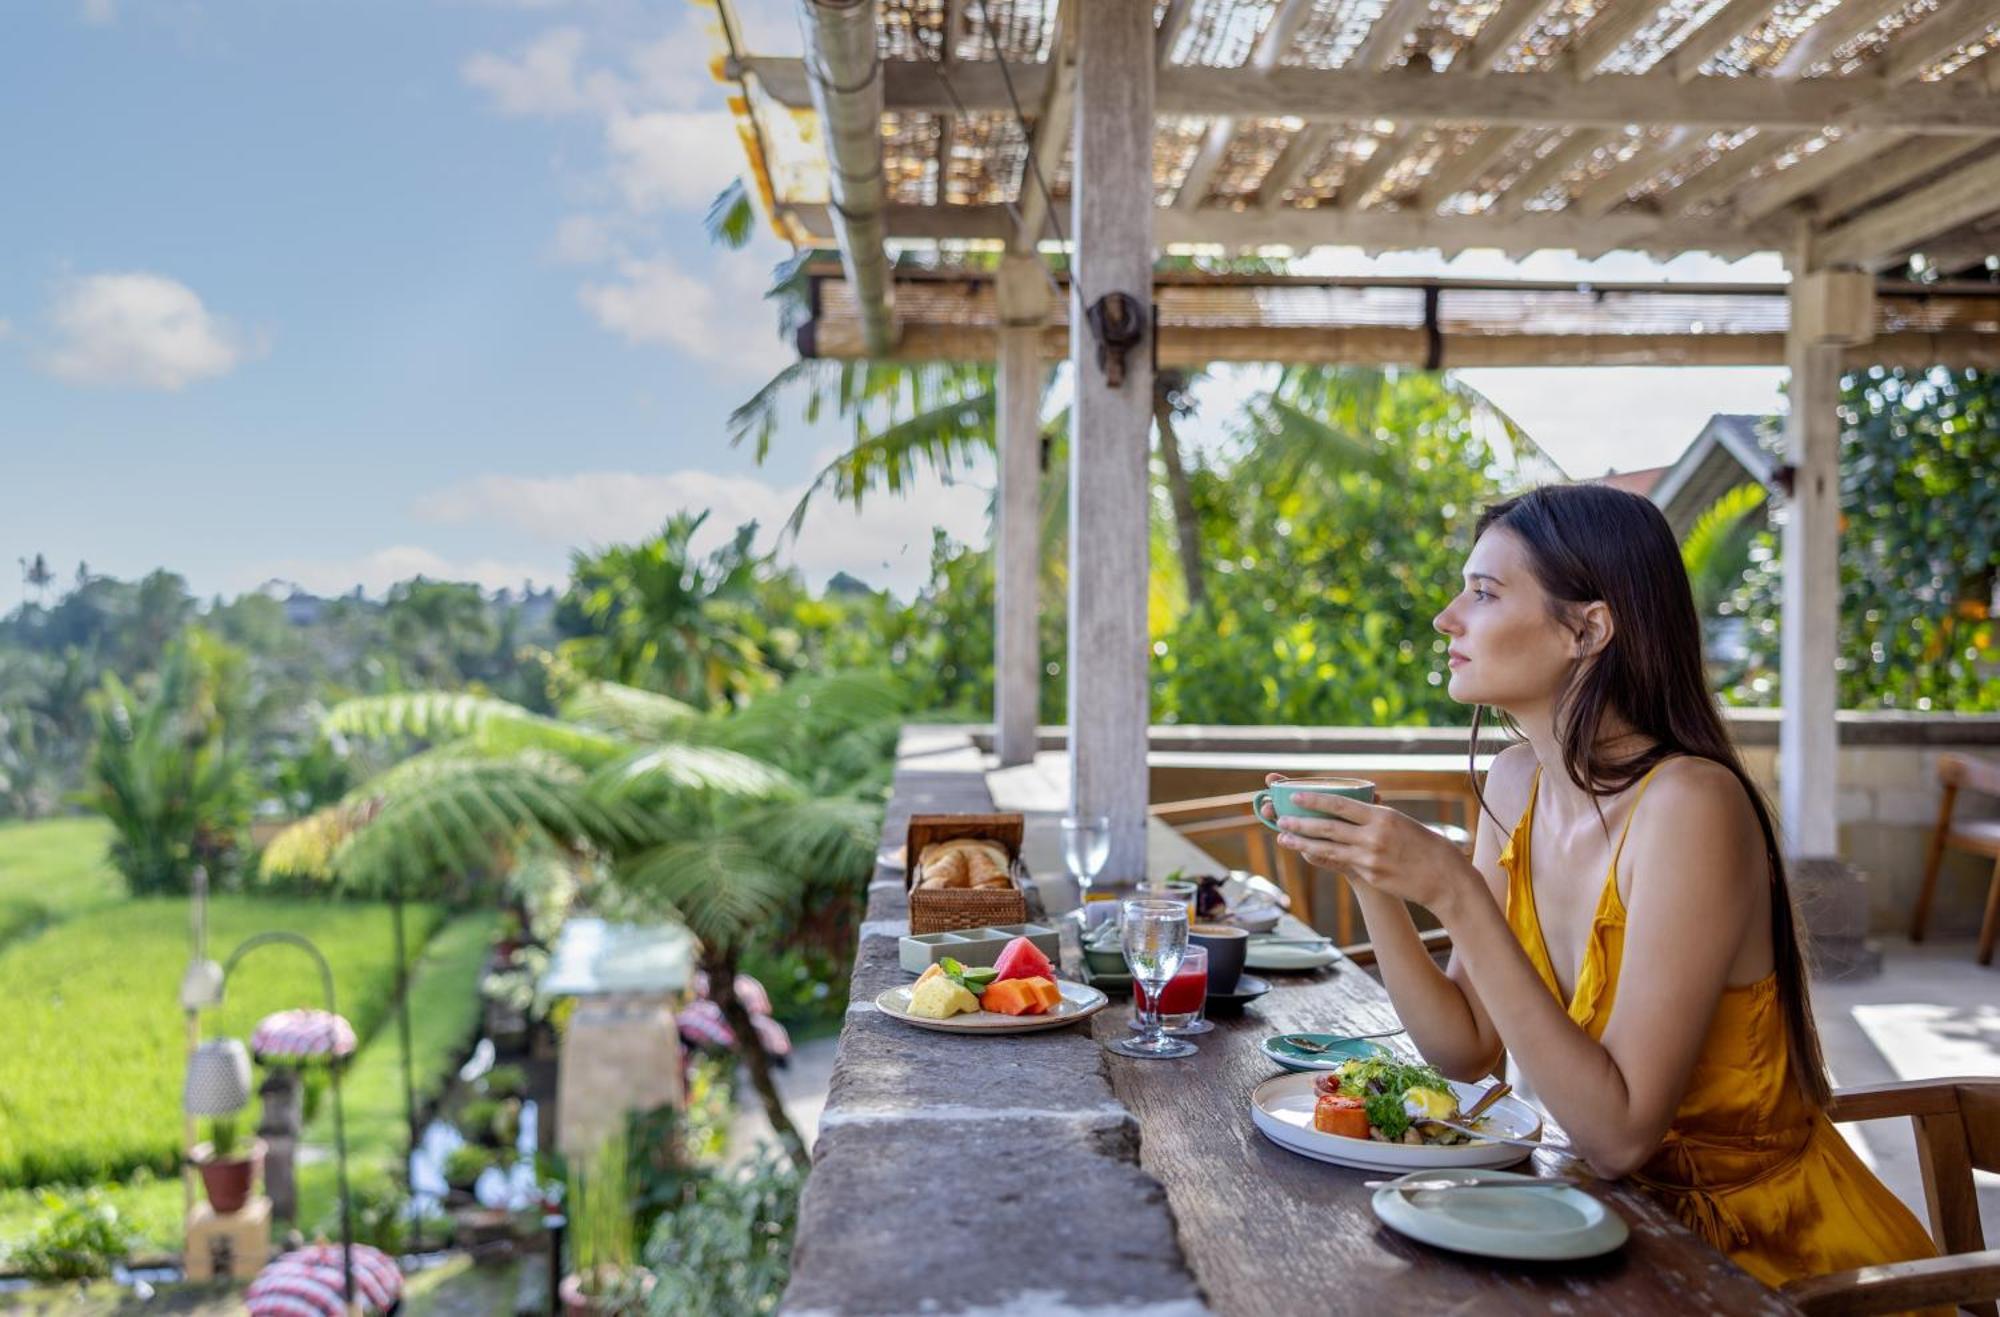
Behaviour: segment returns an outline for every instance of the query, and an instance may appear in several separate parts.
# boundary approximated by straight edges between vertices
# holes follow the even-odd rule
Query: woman
[[[1499,709],[1525,737],[1493,761],[1473,858],[1398,811],[1326,795],[1299,799],[1331,819],[1281,819],[1282,842],[1316,865],[1350,875],[1388,991],[1418,1048],[1443,1073],[1467,1081],[1493,1073],[1506,1053],[1597,1174],[1633,1177],[1754,1276],[1773,1286],[1807,1276],[1933,1254],[1918,1221],[1867,1171],[1824,1115],[1829,1089],[1808,999],[1807,977],[1772,820],[1740,764],[1703,677],[1697,615],[1672,533],[1649,501],[1600,485],[1545,487],[1486,510],[1464,570],[1464,587],[1433,623],[1449,640],[1450,694],[1458,702]],[[1452,935],[1450,967],[1440,972],[1423,947],[1404,901],[1426,906]]]

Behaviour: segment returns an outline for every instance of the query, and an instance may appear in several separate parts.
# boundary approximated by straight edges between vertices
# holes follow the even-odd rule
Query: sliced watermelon
[[[1054,967],[1042,951],[1025,936],[1020,936],[1009,942],[1003,949],[994,965],[994,982],[1037,977],[1053,979],[1055,975]]]

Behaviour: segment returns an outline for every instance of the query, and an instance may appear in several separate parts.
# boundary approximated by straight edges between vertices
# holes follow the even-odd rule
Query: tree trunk
[[[1200,608],[1206,605],[1205,581],[1199,545],[1199,532],[1192,501],[1190,485],[1183,464],[1173,423],[1173,412],[1164,390],[1156,391],[1154,414],[1175,524],[1177,547],[1189,602],[1192,607]]]
[[[737,957],[733,954],[713,958],[705,957],[703,966],[708,976],[710,998],[717,1005],[736,1040],[737,1048],[771,1125],[795,1166],[803,1173],[810,1170],[810,1157],[802,1138],[786,1113],[771,1074],[771,1061],[754,1026],[749,1012],[736,995],[734,981],[737,971]]]

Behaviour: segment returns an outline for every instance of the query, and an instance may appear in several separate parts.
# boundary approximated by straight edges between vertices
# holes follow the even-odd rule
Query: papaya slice
[[[986,989],[980,1000],[983,1009],[996,1013],[1016,1016],[1040,1013],[1044,1009],[1039,998],[1025,980],[1006,980],[995,983]]]

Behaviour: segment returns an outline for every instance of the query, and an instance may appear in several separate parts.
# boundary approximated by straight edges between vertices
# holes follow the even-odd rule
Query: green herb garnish
[[[1337,1070],[1342,1095],[1361,1099],[1370,1124],[1389,1140],[1400,1140],[1413,1123],[1404,1107],[1405,1095],[1412,1088],[1433,1089],[1447,1093],[1451,1091],[1444,1077],[1434,1067],[1379,1059],[1348,1061]]]

